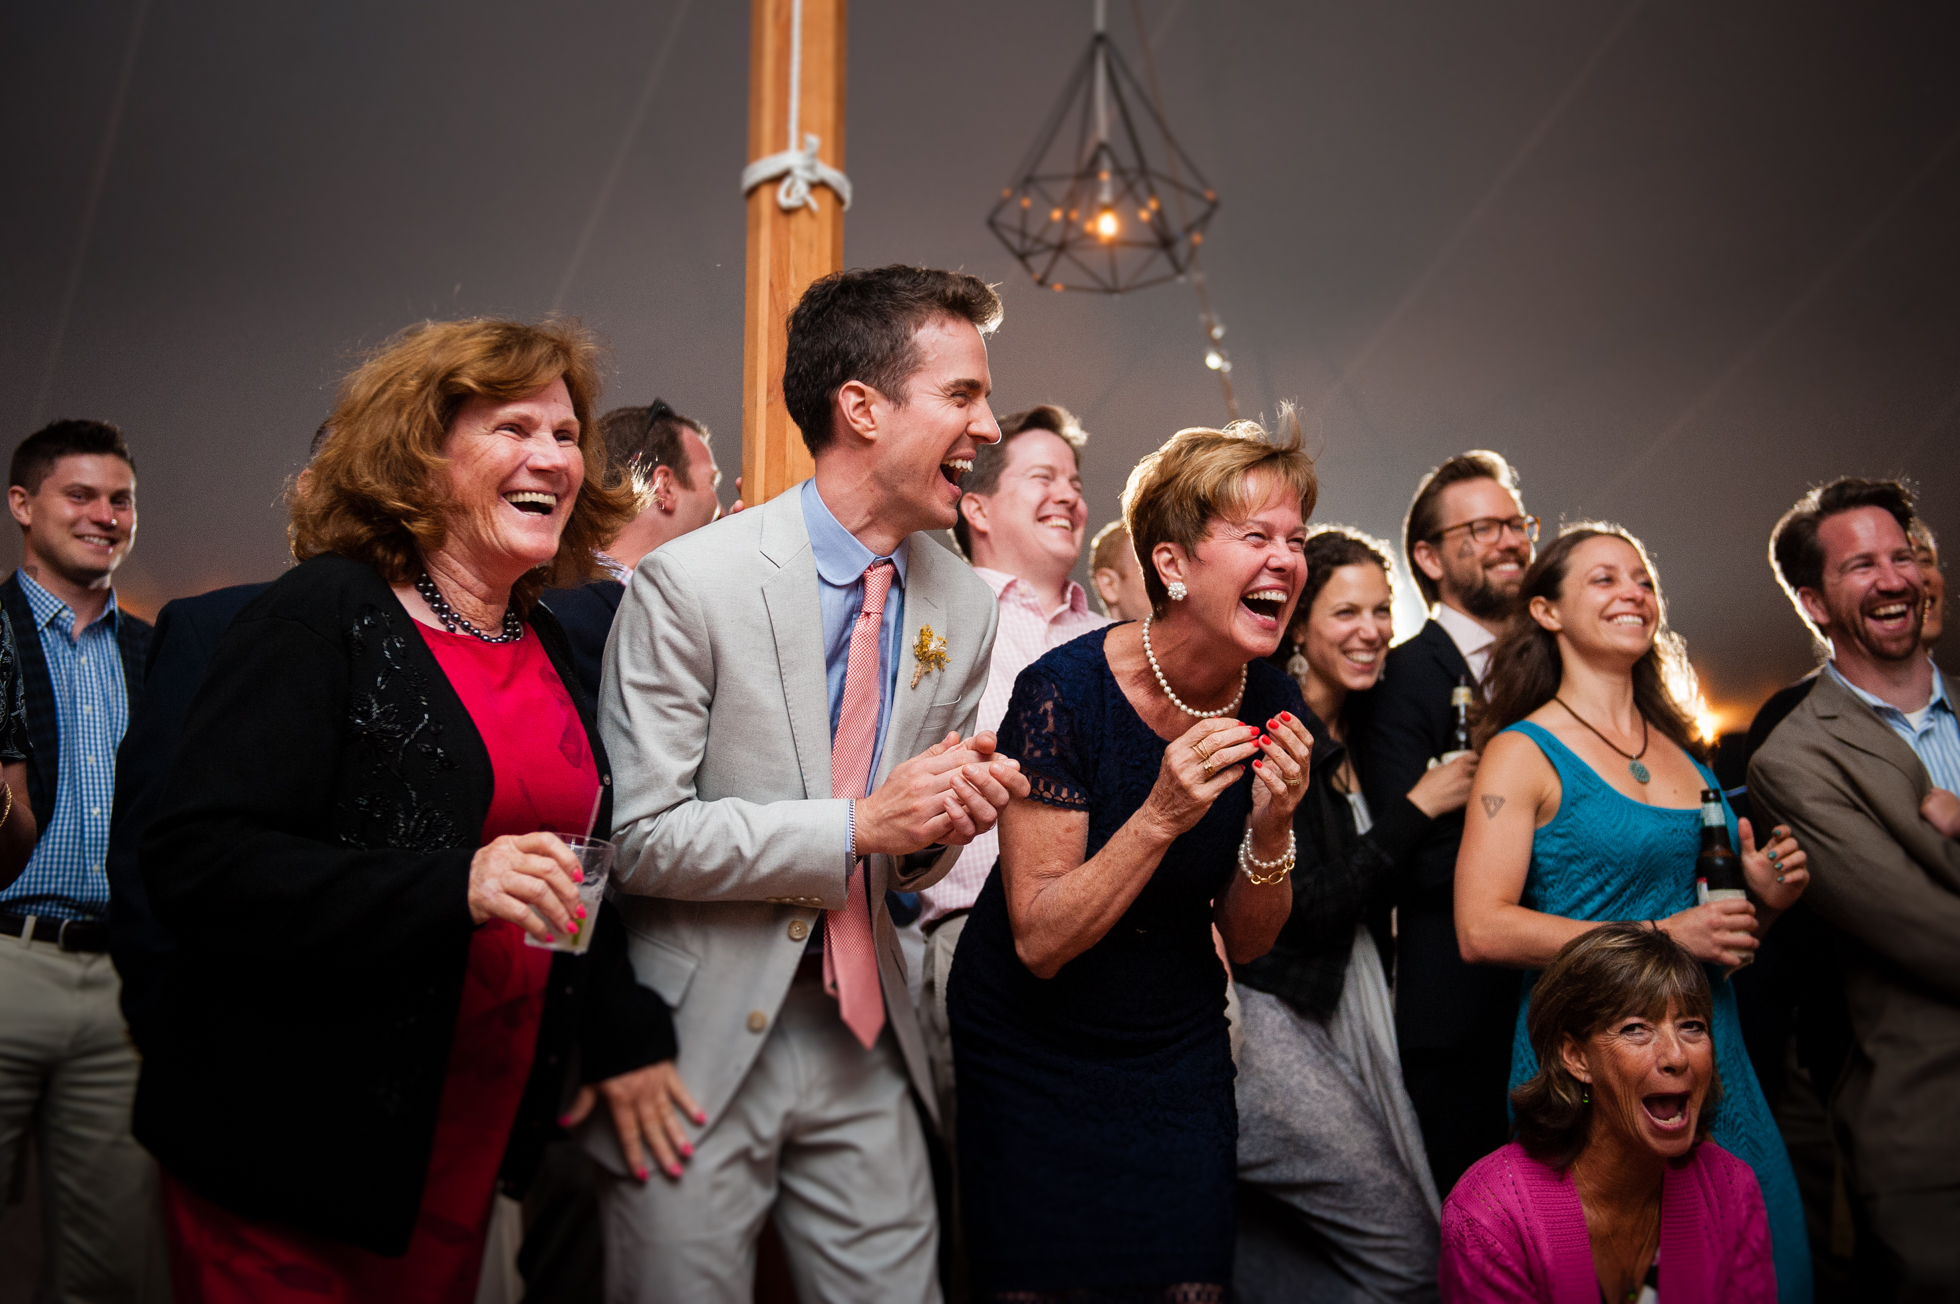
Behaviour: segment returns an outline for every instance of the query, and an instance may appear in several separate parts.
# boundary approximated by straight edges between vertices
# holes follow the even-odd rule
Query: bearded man
[[[1832,931],[1844,972],[1853,1043],[1830,1103],[1856,1230],[1856,1278],[1878,1299],[1949,1299],[1960,1286],[1960,1134],[1952,1122],[1960,1113],[1960,846],[1921,815],[1933,790],[1960,791],[1960,724],[1953,705],[1955,685],[1932,664],[1924,643],[1928,583],[1913,545],[1914,507],[1910,491],[1897,482],[1844,478],[1812,490],[1788,511],[1772,532],[1770,560],[1799,614],[1832,652],[1809,694],[1769,736],[1748,767],[1752,799],[1768,818],[1787,824],[1810,855],[1809,907]]]
[[[1539,522],[1524,513],[1513,468],[1499,453],[1474,449],[1447,460],[1422,479],[1405,520],[1404,557],[1432,615],[1418,635],[1389,652],[1380,685],[1354,701],[1351,744],[1362,787],[1372,810],[1388,809],[1408,792],[1439,757],[1458,749],[1456,694],[1481,682],[1498,632],[1510,614],[1524,572],[1532,560]],[[1454,873],[1464,821],[1459,811],[1436,819],[1427,838],[1396,865],[1397,942],[1396,1019],[1402,1066],[1438,1192],[1448,1192],[1469,1165],[1506,1143],[1510,1048],[1518,998],[1516,971],[1467,965],[1461,958],[1454,924]]]

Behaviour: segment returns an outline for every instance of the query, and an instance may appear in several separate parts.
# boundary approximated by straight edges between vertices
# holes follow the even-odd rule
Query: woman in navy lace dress
[[[1305,577],[1301,548],[1317,482],[1296,435],[1281,445],[1244,422],[1230,431],[1184,430],[1137,469],[1125,494],[1125,513],[1154,607],[1151,619],[1094,632],[1048,653],[1019,676],[1000,735],[1000,751],[1020,759],[1033,793],[1002,813],[1000,859],[974,907],[949,977],[948,1000],[960,1094],[958,1147],[962,1198],[976,1298],[999,1300],[1224,1300],[1232,1262],[1236,1123],[1222,971],[1210,937],[1214,923],[1235,963],[1269,949],[1291,906],[1292,813],[1304,791],[1311,740],[1297,686],[1263,659],[1277,646]]]

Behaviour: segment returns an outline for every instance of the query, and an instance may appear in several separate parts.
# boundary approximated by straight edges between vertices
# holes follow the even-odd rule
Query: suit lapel
[[[930,671],[914,684],[914,652],[924,627],[931,626],[936,637],[948,637],[945,610],[933,579],[939,546],[916,534],[908,545],[908,580],[893,691],[894,698],[874,788],[896,763],[919,751],[918,733],[925,712],[938,697],[937,679],[947,671]]]
[[[801,510],[799,489],[793,487],[756,509],[766,514],[760,551],[777,569],[761,586],[770,624],[798,763],[808,799],[831,797],[831,743],[818,578]]]
[[[1823,673],[1807,699],[1824,728],[1842,743],[1892,765],[1912,780],[1922,799],[1930,787],[1930,778],[1916,753],[1872,709],[1842,686],[1832,674]]]
[[[1468,662],[1446,629],[1432,618],[1425,627],[1423,631],[1431,651],[1440,665],[1453,681],[1459,678],[1468,678],[1474,682]]]

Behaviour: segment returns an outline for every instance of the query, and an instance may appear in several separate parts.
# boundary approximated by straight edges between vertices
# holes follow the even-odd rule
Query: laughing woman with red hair
[[[606,1099],[630,1167],[644,1175],[643,1143],[677,1177],[675,1107],[698,1114],[673,1073],[674,1035],[667,1009],[634,979],[611,907],[585,922],[566,836],[606,832],[611,785],[604,752],[558,625],[536,599],[550,577],[590,570],[594,548],[631,515],[627,492],[585,472],[606,463],[591,410],[598,390],[594,345],[573,325],[466,320],[407,330],[344,381],[328,441],[293,494],[294,568],[243,609],[218,647],[139,857],[152,904],[179,944],[140,1077],[134,1132],[161,1164],[178,1304],[279,1300],[446,1301],[472,1297],[495,1188],[521,1189],[556,1127]],[[584,955],[524,946],[579,931],[592,930]]]

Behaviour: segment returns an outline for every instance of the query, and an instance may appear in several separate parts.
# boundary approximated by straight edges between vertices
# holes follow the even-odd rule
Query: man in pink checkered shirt
[[[954,534],[963,553],[997,596],[1000,621],[975,728],[994,731],[1001,724],[1018,674],[1047,651],[1110,622],[1092,610],[1085,590],[1069,578],[1082,553],[1087,519],[1079,471],[1079,450],[1087,438],[1071,414],[1057,405],[1043,405],[1002,418],[1000,443],[980,446],[972,470],[962,478],[963,495]],[[945,1009],[945,982],[965,920],[998,856],[997,834],[991,829],[969,844],[945,878],[922,892],[921,924],[927,934],[921,1013],[949,1155],[954,1147],[952,1050]]]

